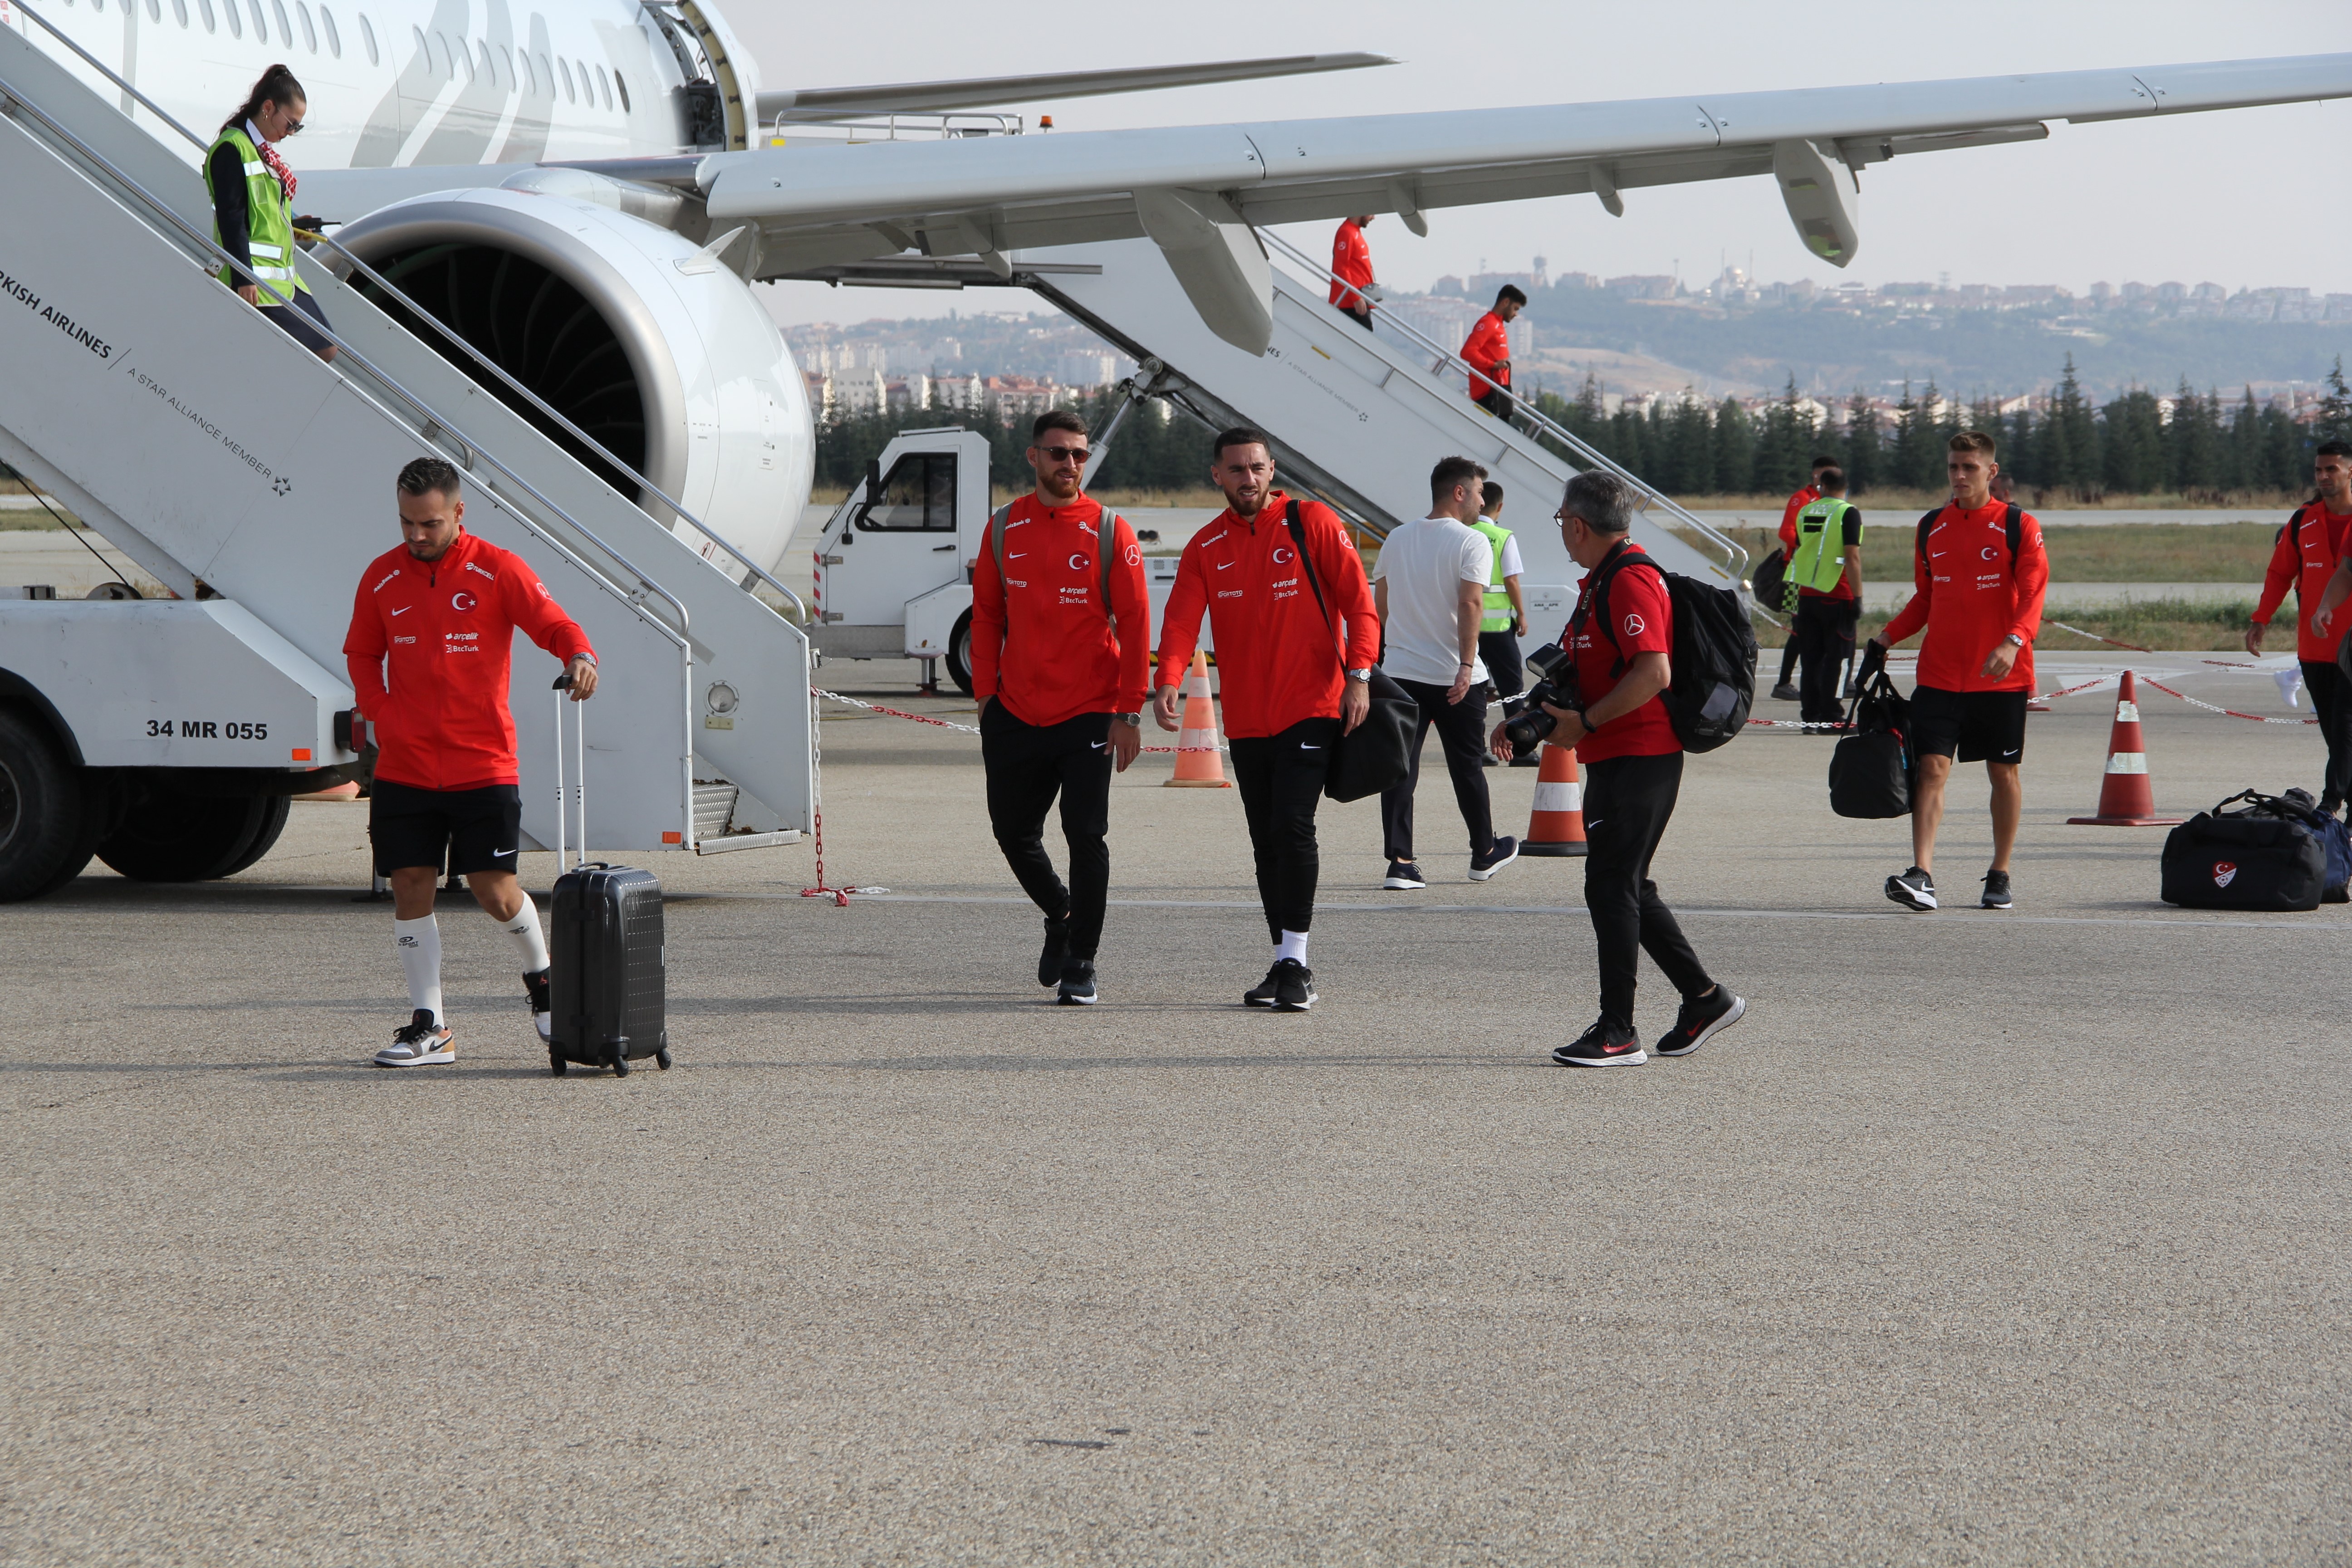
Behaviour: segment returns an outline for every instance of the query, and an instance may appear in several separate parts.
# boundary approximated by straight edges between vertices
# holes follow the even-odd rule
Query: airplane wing
[[[2352,53],[1611,102],[1145,130],[773,148],[667,160],[608,162],[586,165],[620,178],[668,183],[701,195],[713,235],[741,227],[757,231],[747,267],[761,278],[903,252],[972,256],[1008,277],[1012,249],[1149,235],[1158,242],[1206,321],[1229,342],[1262,353],[1270,331],[1270,277],[1252,226],[1391,211],[1420,233],[1426,209],[1590,192],[1619,214],[1624,191],[1668,184],[1772,174],[1802,240],[1815,255],[1843,268],[1856,254],[1859,171],[1894,156],[2046,137],[2048,121],[2090,122],[2352,96]]]
[[[760,91],[755,100],[761,122],[776,121],[821,121],[886,113],[930,113],[1000,107],[1012,104],[1353,69],[1397,63],[1388,57],[1360,51],[1183,65],[870,86]]]

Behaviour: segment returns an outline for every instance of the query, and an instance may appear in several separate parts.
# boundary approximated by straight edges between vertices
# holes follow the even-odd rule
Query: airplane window
[[[521,68],[521,77],[526,93],[536,95],[539,91],[536,75],[531,68],[530,53],[526,49],[517,57]]]
[[[179,25],[184,29],[190,25],[190,20],[186,0],[173,0],[175,17]]]
[[[262,0],[247,0],[255,32],[257,41],[268,42],[268,27],[262,6]]]
[[[289,47],[293,41],[293,30],[290,25],[284,0],[273,0],[273,7],[278,27],[278,35],[280,40]]]
[[[568,102],[577,100],[569,61],[558,56],[557,62]]]
[[[505,79],[509,93],[517,89],[520,80],[512,50],[501,45],[499,52],[505,66]]]
[[[162,18],[160,0],[146,0],[152,22],[160,24]]]
[[[470,48],[462,36],[453,47],[452,51],[456,62],[462,63],[469,82],[475,77],[475,66]]]
[[[600,92],[604,107],[609,111],[613,107],[613,95],[609,79],[604,68],[599,66],[596,70]]]
[[[197,0],[198,14],[208,34],[216,32],[217,21],[211,0]]]
[[[479,67],[481,73],[488,78],[494,86],[498,80],[495,59],[490,51],[490,47],[487,41],[478,41],[477,47],[479,53]]]
[[[232,37],[241,38],[243,35],[241,19],[236,0],[222,0],[225,16]]]
[[[308,51],[315,54],[318,50],[318,37],[309,8],[299,0],[296,0],[294,9],[299,22]]]
[[[443,75],[454,79],[456,73],[455,64],[451,58],[449,44],[446,34],[437,30],[432,38],[438,46],[438,68]]]
[[[379,47],[370,20],[363,12],[358,15],[363,44],[371,65],[374,66],[380,63]]]
[[[320,9],[320,18],[324,29],[331,55],[337,58],[341,58],[342,51],[339,30],[330,10],[322,5]]]
[[[614,79],[618,92],[623,111],[627,114],[632,111],[625,78],[616,69],[614,74]]]
[[[556,88],[556,72],[548,56],[543,50],[539,57],[540,76],[543,82],[545,95],[552,100]]]

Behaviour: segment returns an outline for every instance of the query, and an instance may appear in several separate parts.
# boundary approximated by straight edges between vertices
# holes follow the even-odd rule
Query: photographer
[[[1676,1022],[1657,1045],[1660,1056],[1687,1055],[1745,1015],[1746,1001],[1710,980],[1649,875],[1652,859],[1676,802],[1683,768],[1682,748],[1660,697],[1671,681],[1673,608],[1662,569],[1627,538],[1632,509],[1628,487],[1606,471],[1586,471],[1570,479],[1558,517],[1568,552],[1588,573],[1562,644],[1569,652],[1530,696],[1529,710],[1495,731],[1489,745],[1506,762],[1522,743],[1543,740],[1577,751],[1585,769],[1586,900],[1594,927],[1601,988],[1601,1016],[1579,1039],[1552,1052],[1561,1066],[1640,1064],[1647,1059],[1633,1024],[1639,953],[1645,950],[1683,998]]]

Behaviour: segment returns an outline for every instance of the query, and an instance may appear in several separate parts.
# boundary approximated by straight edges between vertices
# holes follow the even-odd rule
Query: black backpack
[[[1622,676],[1626,664],[1605,599],[1612,576],[1628,565],[1643,564],[1659,574],[1668,592],[1673,614],[1672,683],[1661,696],[1676,736],[1685,752],[1704,752],[1717,749],[1743,731],[1751,709],[1759,647],[1747,611],[1737,594],[1667,571],[1630,545],[1619,546],[1597,571],[1579,616],[1590,605],[1619,656],[1612,673]]]

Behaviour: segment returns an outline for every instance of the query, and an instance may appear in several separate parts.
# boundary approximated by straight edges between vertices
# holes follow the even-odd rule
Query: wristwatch
[[[1139,712],[1114,713],[1111,717],[1120,722],[1139,729],[1142,715]]]
[[[2021,648],[2025,646],[2025,639],[2013,632],[2007,635],[2004,640],[2011,646]]]
[[[1369,684],[1371,672],[1370,666],[1362,668],[1350,669],[1347,671],[1347,678],[1351,680],[1361,683]]]

